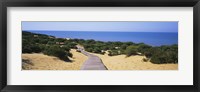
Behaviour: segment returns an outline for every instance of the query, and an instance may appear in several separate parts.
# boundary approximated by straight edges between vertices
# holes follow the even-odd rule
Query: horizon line
[[[21,30],[24,31],[32,31],[30,32],[37,31],[57,31],[70,32],[158,32],[156,31],[84,31],[72,30],[73,31],[67,30]],[[160,32],[161,33],[178,33],[178,31],[176,32],[162,32],[164,31]]]

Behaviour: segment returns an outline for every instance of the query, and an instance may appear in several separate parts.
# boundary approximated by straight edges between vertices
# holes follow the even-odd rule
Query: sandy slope
[[[73,54],[73,58],[70,59],[74,62],[65,62],[57,58],[52,56],[48,56],[43,54],[33,53],[35,54],[22,54],[22,58],[29,61],[26,61],[22,62],[23,71],[24,70],[79,70],[80,68],[87,59],[87,56],[86,56],[81,53],[74,51],[76,50],[73,50],[69,51]],[[142,59],[146,57],[142,56],[135,56],[127,57],[124,55],[112,56],[96,54],[92,53],[92,54],[96,55],[102,59],[102,61],[106,67],[110,70],[177,70],[178,68],[178,64],[153,64],[150,62],[144,62]]]
[[[22,54],[22,58],[26,60],[29,60],[27,61],[22,62],[23,71],[24,70],[79,70],[80,68],[87,58],[88,57],[72,49],[70,52],[73,54],[73,58],[69,58],[74,62],[66,62],[59,59],[57,57],[49,56],[42,54],[35,53],[33,54]]]
[[[178,64],[153,64],[150,62],[145,62],[141,59],[145,58],[145,56],[137,56],[139,55],[135,56],[127,57],[125,55],[111,56],[106,55],[94,54],[98,56],[102,59],[102,61],[109,70],[177,70],[178,68]]]

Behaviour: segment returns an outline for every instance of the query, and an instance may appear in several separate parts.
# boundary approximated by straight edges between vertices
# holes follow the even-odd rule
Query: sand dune
[[[177,70],[178,68],[178,64],[153,64],[150,62],[145,62],[144,63],[143,58],[145,58],[145,56],[139,56],[139,55],[127,57],[125,55],[111,56],[106,55],[94,54],[96,55],[102,59],[102,61],[106,67],[110,70]]]
[[[56,57],[50,56],[45,55],[41,53],[27,54],[22,54],[22,59],[24,60],[22,63],[22,69],[25,70],[80,70],[81,67],[88,57],[82,54],[83,53],[75,52],[77,51],[73,49],[70,51],[73,55],[72,59],[71,57],[70,59],[74,62],[66,62],[61,60]],[[177,70],[178,68],[178,64],[153,64],[150,62],[144,62],[143,59],[146,56],[139,56],[139,55],[127,57],[124,55],[113,56],[103,55],[92,53],[92,54],[96,55],[101,58],[101,59],[104,64],[108,69],[109,70]]]
[[[70,52],[74,55],[73,56],[72,58],[69,58],[73,61],[71,62],[66,62],[61,60],[56,57],[50,56],[45,55],[41,53],[41,54],[36,53],[32,54],[22,54],[22,59],[26,61],[23,61],[22,64],[22,69],[25,70],[79,70],[80,68],[87,58],[88,57],[78,52],[76,52],[73,48]]]

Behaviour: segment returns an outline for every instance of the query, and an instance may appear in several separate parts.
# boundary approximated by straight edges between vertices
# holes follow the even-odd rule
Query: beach
[[[22,62],[22,70],[79,70],[85,61],[86,59],[87,61],[87,56],[84,55],[78,52],[77,53],[75,49],[71,49],[70,51],[73,55],[73,57],[69,59],[73,61],[71,62],[66,62],[57,58],[57,57],[52,56],[48,56],[41,53],[26,54],[22,54],[22,59],[27,60],[29,61]]]

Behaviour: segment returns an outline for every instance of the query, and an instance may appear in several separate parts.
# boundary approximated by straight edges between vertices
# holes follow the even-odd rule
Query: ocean
[[[51,35],[60,38],[69,38],[86,39],[94,39],[94,40],[107,42],[108,41],[114,41],[129,42],[140,43],[144,43],[153,46],[169,45],[178,44],[178,33],[172,32],[101,32],[77,31],[37,31],[31,30],[33,31],[28,31],[30,32],[42,34]]]

